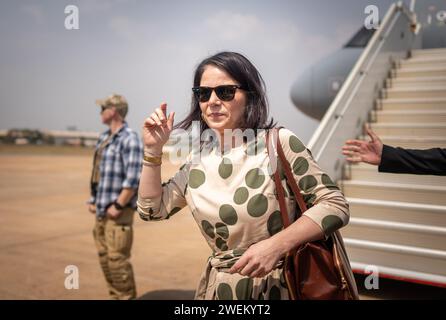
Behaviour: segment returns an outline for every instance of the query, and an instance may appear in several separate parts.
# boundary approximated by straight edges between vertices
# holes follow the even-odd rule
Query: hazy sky
[[[294,107],[290,99],[291,84],[305,68],[338,49],[359,29],[365,19],[364,8],[370,4],[378,5],[382,19],[392,0],[272,0],[268,1],[254,0],[222,1],[210,0],[164,1],[110,0],[74,0],[22,1],[0,0],[0,89],[1,103],[0,129],[18,128],[65,129],[69,126],[76,126],[79,130],[102,131],[107,128],[100,123],[99,109],[93,102],[114,92],[125,95],[129,102],[128,124],[139,131],[144,119],[163,101],[168,102],[168,109],[176,111],[177,122],[189,111],[193,71],[197,64],[207,56],[223,50],[237,51],[247,56],[257,67],[266,81],[272,116],[307,142],[319,123],[307,117]],[[71,3],[79,8],[80,30],[66,30],[64,24],[65,17],[64,8]]]

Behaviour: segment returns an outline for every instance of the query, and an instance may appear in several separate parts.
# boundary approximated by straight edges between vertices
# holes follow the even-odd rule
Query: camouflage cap
[[[128,105],[127,100],[121,95],[117,94],[113,94],[105,98],[96,100],[96,104],[100,106],[107,107],[115,107],[117,111],[124,119],[128,111]]]

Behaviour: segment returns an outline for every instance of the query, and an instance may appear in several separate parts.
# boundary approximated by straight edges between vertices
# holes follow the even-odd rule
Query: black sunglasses
[[[244,89],[238,85],[222,85],[213,88],[211,87],[203,87],[205,86],[193,87],[192,89],[197,99],[201,102],[207,102],[210,98],[213,90],[219,99],[223,101],[231,101],[234,97],[237,89]]]

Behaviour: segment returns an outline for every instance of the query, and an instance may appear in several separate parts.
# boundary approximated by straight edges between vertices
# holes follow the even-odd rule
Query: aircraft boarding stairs
[[[381,277],[394,278],[446,287],[446,176],[438,176],[378,173],[376,166],[361,164],[359,165],[346,165],[344,173],[345,180],[338,181],[350,203],[351,213],[350,224],[341,230],[355,272],[368,273],[367,266],[377,266]],[[385,144],[416,149],[426,149],[434,147],[446,148],[446,49],[412,50],[412,57],[399,62],[386,81],[386,88],[381,91],[381,97],[376,104],[376,109],[370,113],[370,126],[382,139]]]

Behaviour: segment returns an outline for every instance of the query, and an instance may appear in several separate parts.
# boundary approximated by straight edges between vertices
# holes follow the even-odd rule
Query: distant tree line
[[[3,132],[0,136],[0,143],[7,144],[15,144],[22,145],[26,144],[39,145],[45,144],[46,145],[66,145],[89,146],[95,146],[96,139],[92,137],[86,137],[79,133],[72,130],[69,135],[54,134],[31,129],[11,129]]]

